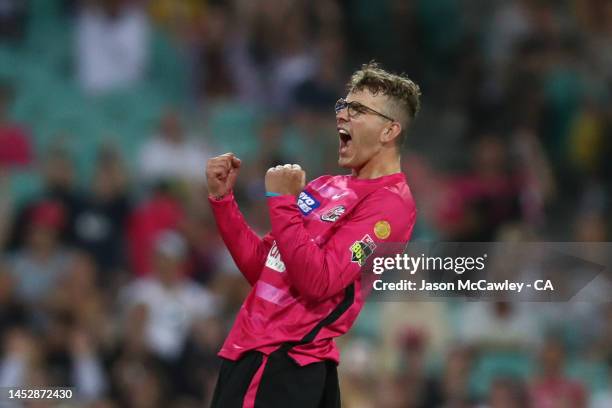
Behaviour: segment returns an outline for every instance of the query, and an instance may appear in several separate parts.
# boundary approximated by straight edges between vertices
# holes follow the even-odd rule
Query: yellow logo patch
[[[382,220],[376,223],[374,227],[374,232],[376,236],[380,239],[387,239],[390,235],[391,231],[391,227],[389,223],[389,222]]]

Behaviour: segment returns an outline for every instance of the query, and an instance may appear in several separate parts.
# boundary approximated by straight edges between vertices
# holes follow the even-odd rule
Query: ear
[[[393,122],[385,128],[382,133],[381,138],[381,142],[386,143],[388,143],[394,141],[401,134],[402,128],[400,123],[396,122]]]

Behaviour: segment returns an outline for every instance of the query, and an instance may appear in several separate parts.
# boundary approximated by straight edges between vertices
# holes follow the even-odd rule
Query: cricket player
[[[420,108],[420,91],[418,86],[406,77],[389,73],[371,62],[354,73],[348,85],[348,95],[335,104],[339,149],[339,166],[349,170],[351,174],[319,177],[305,186],[305,173],[296,163],[270,168],[264,176],[272,231],[260,239],[247,225],[231,193],[240,168],[240,159],[229,153],[210,159],[206,170],[210,202],[220,233],[236,264],[252,287],[219,354],[223,361],[211,406],[218,408],[314,408],[341,407],[337,371],[339,353],[333,338],[346,333],[355,321],[364,303],[359,271],[381,243],[406,243],[411,236],[416,214],[413,198],[400,167],[400,147],[409,126]]]

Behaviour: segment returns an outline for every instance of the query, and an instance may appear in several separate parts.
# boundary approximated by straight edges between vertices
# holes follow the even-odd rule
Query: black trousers
[[[329,361],[314,363],[304,366],[300,366],[288,356],[287,351],[282,348],[265,357],[261,352],[250,352],[246,354],[238,361],[223,360],[213,398],[211,408],[340,408],[340,395],[336,363]]]

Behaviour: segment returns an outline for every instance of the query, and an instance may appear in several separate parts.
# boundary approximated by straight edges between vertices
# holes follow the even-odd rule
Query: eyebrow
[[[385,112],[385,110],[377,107],[372,107],[368,104],[366,104],[356,100],[349,100],[345,98],[346,103],[356,103],[361,105],[367,109],[374,112],[375,113],[395,122],[396,120],[392,118],[392,115]]]

